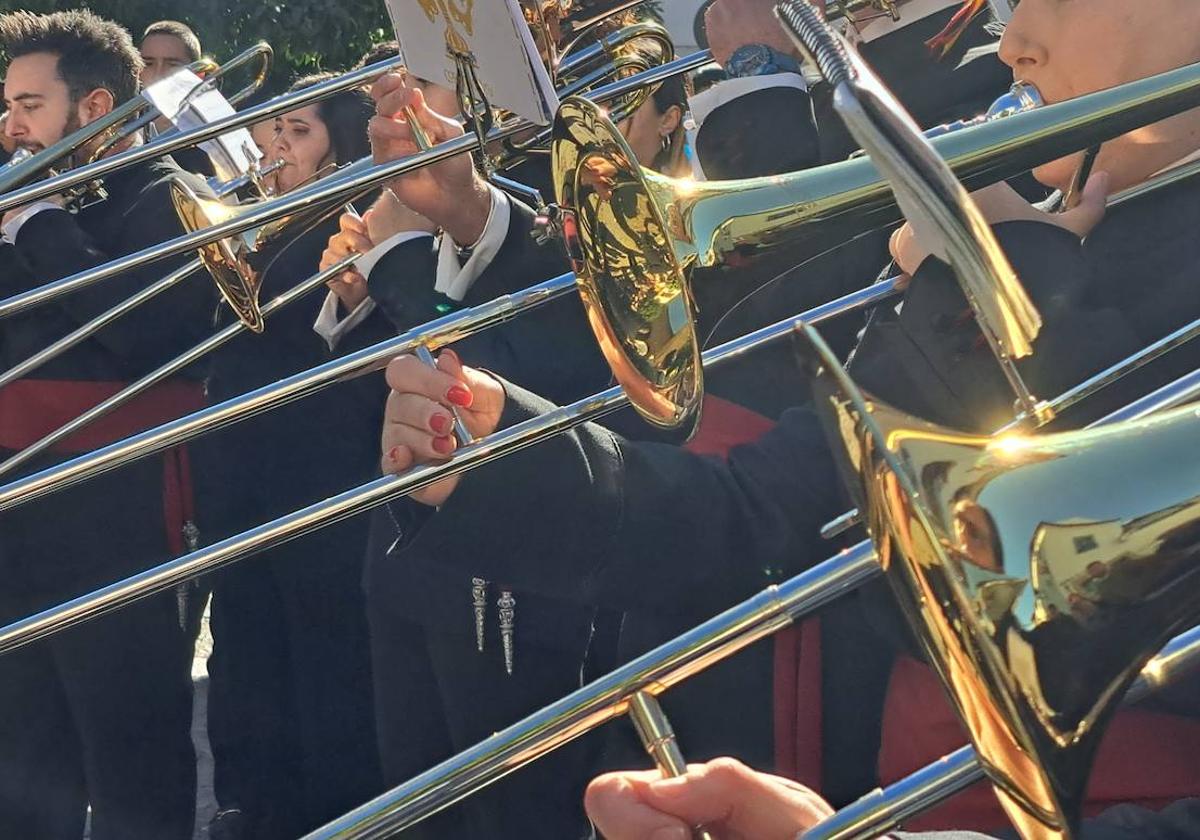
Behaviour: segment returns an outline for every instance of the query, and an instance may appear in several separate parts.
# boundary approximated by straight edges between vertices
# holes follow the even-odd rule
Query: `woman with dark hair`
[[[378,792],[379,774],[375,748],[367,636],[360,583],[366,520],[351,520],[275,549],[255,561],[223,571],[215,580],[211,617],[215,651],[210,659],[209,731],[214,755],[216,796],[221,808],[209,832],[212,838],[288,838],[299,836]],[[209,542],[228,536],[362,481],[374,474],[371,441],[382,410],[383,382],[365,377],[283,410],[255,418],[197,444],[202,534]],[[299,300],[270,318],[262,335],[243,334],[214,357],[207,382],[209,399],[220,402],[377,340],[390,331],[351,282],[338,281],[323,305],[319,295]],[[277,117],[266,158],[285,162],[275,178],[276,192],[285,193],[369,153],[366,128],[374,107],[363,90],[351,90]],[[297,233],[261,268],[260,300],[267,301],[317,271],[323,247],[337,226],[334,218]],[[320,466],[300,465],[300,451],[319,459]],[[325,77],[313,76],[293,84],[293,90],[319,82]],[[231,321],[233,315],[223,306],[218,320]]]
[[[647,161],[646,166],[662,174],[675,177],[690,174],[690,167],[687,161],[686,136],[684,116],[688,108],[689,83],[684,75],[676,75],[660,84],[633,115],[620,123],[619,128],[639,161]]]

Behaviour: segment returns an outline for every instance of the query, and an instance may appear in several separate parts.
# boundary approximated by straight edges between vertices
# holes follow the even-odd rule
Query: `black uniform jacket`
[[[718,609],[829,554],[816,538],[818,527],[845,509],[828,447],[811,413],[802,407],[786,412],[777,427],[758,442],[734,449],[727,462],[696,456],[675,447],[626,441],[593,424],[506,458],[466,476],[452,498],[415,534],[408,550],[467,564],[497,578],[519,573],[498,563],[526,549],[550,555],[521,584],[626,609],[651,608],[665,599]],[[1192,281],[1200,253],[1193,231],[1200,215],[1200,196],[1186,183],[1112,212],[1082,247],[1071,234],[1043,223],[1021,222],[997,226],[1001,241],[1046,321],[1033,356],[1019,365],[1036,394],[1053,395],[1200,313],[1200,293]],[[898,316],[891,305],[878,311],[858,349],[850,369],[862,385],[877,396],[931,420],[966,429],[991,430],[1011,416],[1011,398],[972,321],[958,317],[967,309],[949,270],[931,259],[917,272]],[[1178,357],[1121,383],[1099,400],[1084,405],[1094,415],[1197,363],[1194,357]],[[502,426],[547,409],[547,402],[512,386]],[[538,475],[538,481],[515,483],[515,475]],[[479,551],[481,533],[494,551]]]
[[[603,388],[610,374],[593,340],[578,297],[573,294],[453,345],[465,362],[515,377],[566,402]],[[471,634],[470,574],[446,564],[441,557],[395,551],[373,553],[367,562],[366,585],[378,596],[386,592],[414,621],[434,627],[458,629],[465,634]],[[370,273],[371,295],[400,331],[410,328],[446,312],[449,301],[431,288],[437,259],[425,239],[404,243],[386,254]],[[491,264],[474,282],[461,306],[474,306],[541,281],[565,270],[563,257],[556,245],[538,245],[531,236],[533,213],[523,205],[512,200],[509,229],[504,244]],[[590,613],[581,614],[576,604],[566,605],[515,585],[520,614],[521,638],[558,649],[581,651],[590,631]],[[397,526],[404,535],[416,528],[429,512],[422,505],[401,500],[391,506]],[[520,484],[540,480],[531,474],[515,477]],[[492,579],[497,586],[509,584],[504,577]]]
[[[35,432],[47,433],[98,399],[86,400],[91,392],[86,384],[77,387],[69,383],[103,383],[113,389],[160,366],[207,335],[214,292],[206,274],[202,271],[132,311],[80,344],[0,392],[0,447],[16,449]],[[19,230],[15,246],[0,245],[0,295],[7,297],[62,278],[184,233],[171,202],[169,188],[172,179],[187,179],[202,196],[208,192],[202,180],[181,171],[170,158],[163,158],[119,170],[104,179],[109,198],[73,215],[63,210],[45,210],[29,218]],[[4,320],[0,327],[0,367],[8,369],[192,258],[191,254],[143,266]],[[133,406],[108,421],[111,440],[174,416],[147,416]]]
[[[386,388],[381,374],[374,373],[340,383],[307,398],[228,427],[194,444],[203,494],[201,510],[207,514],[201,527],[208,539],[224,536],[286,513],[366,481],[376,475],[378,464],[377,440]],[[322,286],[268,317],[263,334],[244,333],[214,353],[206,382],[210,401],[222,401],[263,386],[386,338],[393,330],[383,313],[377,310],[345,334],[333,351],[313,327],[328,291]],[[263,273],[259,299],[263,304],[314,274],[330,237],[336,230],[336,219],[330,219],[297,236],[281,249]],[[217,320],[229,322],[233,314],[222,304]]]

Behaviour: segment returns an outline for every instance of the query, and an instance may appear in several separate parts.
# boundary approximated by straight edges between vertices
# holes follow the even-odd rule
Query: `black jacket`
[[[108,198],[73,215],[62,210],[46,210],[30,218],[20,229],[15,246],[0,245],[0,295],[11,296],[178,236],[184,232],[170,199],[170,181],[186,179],[202,196],[208,193],[202,180],[180,170],[168,157],[117,170],[104,180]],[[203,271],[111,324],[86,341],[31,374],[31,378],[97,381],[123,381],[137,378],[196,343],[207,331],[214,291]],[[192,258],[190,254],[146,265],[4,320],[0,362],[5,369],[29,356]]]
[[[450,501],[415,535],[409,551],[465,561],[498,578],[517,572],[497,565],[529,541],[556,548],[556,562],[544,564],[522,584],[625,609],[652,608],[668,599],[718,609],[827,555],[815,537],[818,527],[845,509],[825,440],[810,412],[802,407],[785,412],[778,426],[757,443],[735,448],[727,462],[698,457],[674,447],[626,441],[593,424],[499,461],[466,477]],[[1183,184],[1116,211],[1082,246],[1068,234],[1037,222],[999,225],[1001,241],[1046,321],[1033,356],[1019,365],[1036,394],[1051,396],[1199,313],[1200,303],[1185,281],[1200,260],[1200,244],[1177,230],[1200,210],[1195,191]],[[967,307],[949,270],[931,259],[918,271],[898,317],[890,305],[879,310],[858,349],[850,371],[874,395],[929,419],[962,428],[990,431],[1011,415],[1011,398],[973,323],[957,319]],[[1179,367],[1195,366],[1195,358],[1175,358],[1121,383],[1073,418],[1076,422],[1140,393]],[[547,408],[544,402],[514,386],[502,426]],[[1163,254],[1158,272],[1148,276],[1139,269],[1143,253]],[[1111,252],[1129,241],[1142,246],[1119,262]],[[498,550],[480,554],[472,542],[482,532]],[[536,535],[511,523],[528,522],[535,511],[541,524]],[[514,475],[540,475],[540,481],[517,485]],[[1136,276],[1141,295],[1121,297]],[[470,536],[461,522],[472,521]]]
[[[567,401],[599,390],[608,383],[609,372],[593,340],[578,296],[571,295],[452,345],[465,362],[510,375]],[[470,573],[448,566],[440,559],[397,551],[387,554],[376,552],[368,559],[366,586],[377,593],[391,593],[415,622],[440,627],[455,621],[465,635],[473,632],[470,622]],[[419,240],[402,244],[385,255],[373,269],[369,283],[372,296],[401,331],[445,313],[449,300],[432,290],[436,261],[427,241]],[[523,205],[512,200],[509,229],[504,243],[491,265],[475,280],[461,306],[474,306],[564,272],[564,258],[555,244],[539,245],[531,236],[533,213]],[[583,650],[590,630],[590,620],[581,621],[577,605],[565,605],[517,586],[522,638],[568,650]],[[391,505],[399,529],[405,533],[415,530],[429,513],[419,504],[403,501]],[[538,480],[527,474],[517,479],[522,483]],[[496,586],[508,583],[504,578],[495,578]]]
[[[386,387],[378,372],[341,383],[312,396],[205,436],[192,445],[201,487],[202,529],[208,539],[230,534],[307,505],[373,478],[378,466],[377,442]],[[391,334],[391,325],[379,309],[347,334],[332,352],[313,326],[328,291],[322,286],[268,318],[263,334],[243,333],[213,354],[206,383],[209,399],[215,402],[237,396],[381,340]],[[265,303],[315,273],[330,236],[336,231],[336,220],[330,219],[296,237],[280,251],[263,275],[259,301]],[[233,320],[229,308],[220,306],[219,322]]]

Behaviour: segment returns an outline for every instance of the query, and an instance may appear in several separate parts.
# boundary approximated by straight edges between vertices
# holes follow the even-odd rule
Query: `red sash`
[[[0,447],[15,451],[25,448],[126,387],[127,383],[56,380],[22,379],[0,389]],[[169,380],[150,389],[115,411],[97,420],[57,444],[51,451],[62,453],[77,453],[89,451],[196,410],[203,405],[203,390],[201,384],[178,380]]]
[[[76,417],[122,390],[128,383],[23,379],[0,389],[0,447],[14,451],[28,447]],[[150,389],[120,408],[88,425],[53,446],[50,451],[66,454],[87,452],[197,410],[205,403],[201,384],[180,380],[169,380]],[[194,522],[194,499],[187,449],[181,445],[163,453],[163,498],[166,545],[173,554],[182,554],[186,548],[183,531],[186,524]]]

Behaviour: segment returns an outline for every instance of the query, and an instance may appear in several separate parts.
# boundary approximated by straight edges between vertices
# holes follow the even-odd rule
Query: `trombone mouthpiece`
[[[853,80],[857,75],[841,41],[813,6],[803,0],[786,0],[775,6],[775,12],[796,45],[817,68],[828,83],[835,88],[842,83]]]

